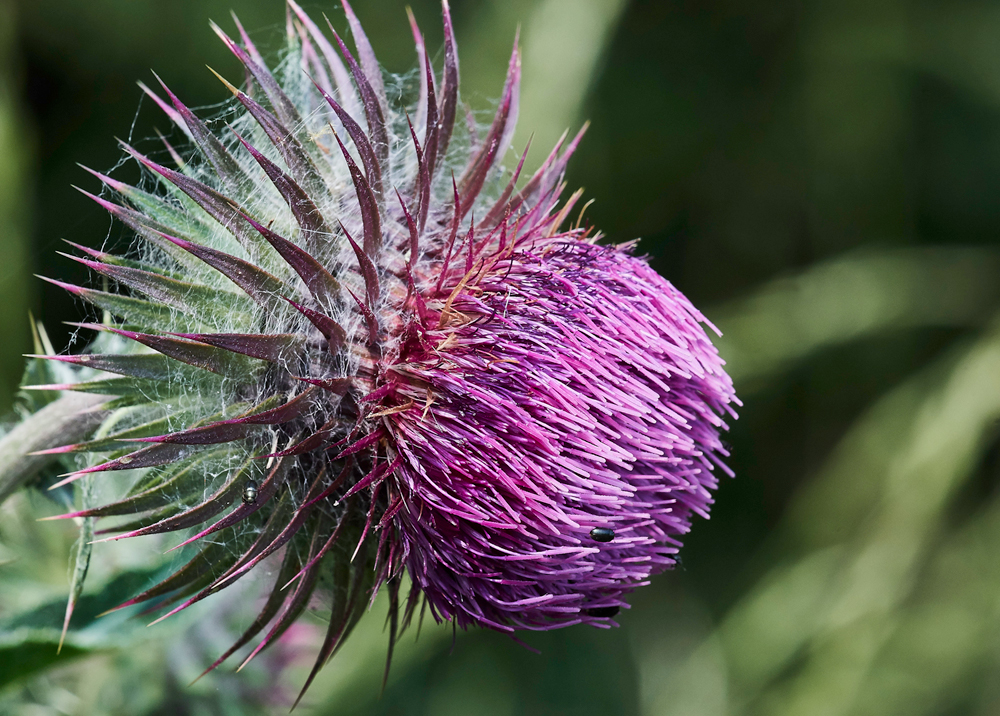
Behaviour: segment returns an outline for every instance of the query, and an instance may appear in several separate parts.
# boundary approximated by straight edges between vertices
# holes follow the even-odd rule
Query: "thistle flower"
[[[290,627],[319,588],[333,596],[329,630],[305,690],[383,586],[389,592],[391,645],[422,603],[435,619],[507,632],[584,623],[608,627],[629,592],[671,565],[695,514],[707,517],[725,451],[719,437],[736,396],[695,307],[626,246],[601,246],[590,228],[561,229],[580,194],[561,202],[565,167],[583,133],[558,144],[533,177],[518,181],[525,156],[509,176],[498,166],[510,145],[517,113],[520,66],[516,39],[498,109],[483,137],[457,123],[459,68],[448,4],[444,1],[444,71],[436,74],[411,14],[421,82],[412,117],[392,97],[406,93],[385,79],[351,6],[343,2],[358,59],[329,25],[332,41],[292,0],[288,0],[288,56],[274,73],[237,21],[239,41],[214,28],[247,71],[244,91],[222,80],[235,96],[224,127],[210,128],[161,82],[162,92],[142,87],[187,138],[188,150],[163,142],[173,169],[124,144],[144,173],[140,187],[91,171],[106,187],[105,197],[85,192],[134,232],[137,241],[126,257],[77,245],[84,263],[115,291],[56,283],[104,312],[105,322],[78,324],[100,332],[88,353],[40,357],[74,373],[76,381],[34,387],[103,394],[110,417],[90,440],[44,451],[89,461],[55,483],[63,486],[98,473],[126,472],[134,480],[121,499],[61,517],[120,518],[100,531],[110,540],[193,529],[194,556],[173,575],[121,606],[149,602],[168,616],[232,584],[272,555],[281,563],[260,617],[210,669],[264,632],[250,658]],[[405,572],[411,587],[402,601],[399,589]]]

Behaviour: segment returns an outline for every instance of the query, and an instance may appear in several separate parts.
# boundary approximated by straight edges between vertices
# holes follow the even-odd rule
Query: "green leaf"
[[[142,637],[145,625],[131,618],[126,610],[97,619],[98,615],[121,603],[140,590],[153,579],[162,576],[170,570],[149,569],[125,572],[111,581],[99,593],[79,596],[74,609],[75,621],[85,627],[68,632],[60,652],[59,647],[66,606],[64,600],[55,600],[35,609],[0,620],[0,688],[38,672],[60,665],[81,656],[125,647]]]
[[[789,507],[766,556],[772,567],[734,606],[708,641],[718,640],[724,652],[729,696],[734,714],[744,712],[734,705],[767,705],[764,712],[779,714],[816,713],[820,703],[826,713],[849,713],[858,702],[858,690],[871,679],[880,678],[874,662],[893,639],[907,640],[900,621],[919,591],[922,573],[939,552],[946,512],[957,491],[968,480],[983,457],[1000,416],[1000,326],[996,323],[976,341],[954,350],[880,399],[852,426],[816,478],[802,488]],[[911,644],[904,658],[910,663],[935,658],[941,638]],[[903,708],[892,713],[917,713]]]
[[[920,327],[959,327],[984,325],[1000,300],[1000,251],[984,248],[925,248],[878,252],[859,252],[817,265],[796,276],[775,280],[743,299],[706,311],[706,315],[724,332],[716,343],[742,396],[821,349],[874,335]]]
[[[70,585],[70,591],[67,601],[62,630],[57,650],[57,654],[61,652],[64,645],[65,639],[75,607],[82,593],[89,567],[93,546],[95,518],[91,517],[86,517],[81,520],[80,535],[78,539],[73,560],[73,573]],[[83,495],[89,495],[91,491],[89,486],[90,480],[86,479],[83,490]],[[83,505],[85,509],[89,506],[89,500],[85,498]]]

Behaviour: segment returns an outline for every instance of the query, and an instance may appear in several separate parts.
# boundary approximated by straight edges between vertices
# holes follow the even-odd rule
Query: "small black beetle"
[[[611,542],[615,537],[615,531],[609,528],[599,527],[595,527],[590,532],[591,538],[601,543]]]
[[[244,504],[251,504],[256,503],[258,491],[258,483],[251,479],[246,482],[243,493],[242,498]]]
[[[613,617],[619,613],[620,609],[618,606],[611,606],[607,607],[601,607],[586,609],[582,610],[589,616],[601,618],[608,618]]]

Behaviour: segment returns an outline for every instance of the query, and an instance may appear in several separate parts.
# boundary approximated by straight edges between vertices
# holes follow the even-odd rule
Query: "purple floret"
[[[603,623],[630,591],[671,566],[694,514],[706,517],[718,482],[714,469],[727,453],[718,438],[735,397],[731,381],[701,324],[706,320],[681,293],[626,248],[604,247],[562,236],[538,240],[528,236],[508,258],[493,257],[492,267],[453,297],[445,326],[437,314],[420,321],[387,373],[395,382],[395,405],[410,407],[385,417],[392,448],[404,458],[391,481],[401,500],[395,520],[406,570],[424,592],[437,618],[499,629],[550,629],[580,622]],[[594,527],[614,530],[614,540],[602,544],[590,535]]]

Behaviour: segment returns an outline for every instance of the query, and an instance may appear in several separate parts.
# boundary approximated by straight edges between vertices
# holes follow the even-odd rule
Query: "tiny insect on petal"
[[[599,527],[595,527],[589,533],[592,539],[598,542],[606,543],[614,540],[615,536],[614,530],[607,528]]]
[[[249,479],[244,486],[242,496],[242,500],[244,504],[253,504],[257,501],[258,491],[258,484],[255,480]]]
[[[609,606],[607,607],[601,607],[585,609],[584,612],[589,616],[600,618],[610,618],[615,616],[619,613],[620,609],[618,606]]]

